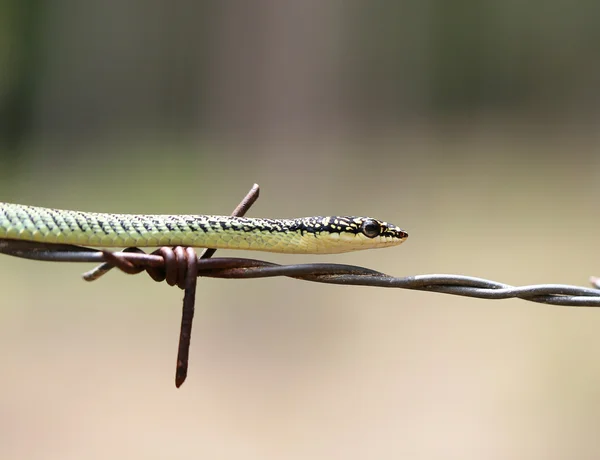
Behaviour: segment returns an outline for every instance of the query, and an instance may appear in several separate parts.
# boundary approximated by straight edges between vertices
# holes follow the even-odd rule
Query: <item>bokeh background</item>
[[[514,284],[555,282],[585,285],[590,275],[599,273],[598,251],[600,179],[599,81],[600,3],[573,0],[364,2],[304,0],[210,2],[38,0],[5,0],[0,3],[0,196],[3,201],[107,212],[228,214],[255,181],[263,192],[250,215],[276,217],[341,214],[374,216],[400,224],[411,238],[399,248],[318,258],[322,261],[359,264],[399,276],[424,273],[469,274]],[[177,391],[173,384],[182,292],[143,278],[114,273],[90,285],[79,278],[88,265],[39,263],[3,257],[0,261],[0,459],[210,458],[229,459],[384,458],[439,459],[591,459],[600,457],[600,311],[539,305],[516,300],[490,301],[384,289],[320,285],[285,279],[238,281],[200,280],[188,381]],[[316,257],[263,255],[276,262],[315,261]]]

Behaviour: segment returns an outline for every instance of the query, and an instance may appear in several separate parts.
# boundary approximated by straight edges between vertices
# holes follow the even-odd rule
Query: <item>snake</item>
[[[210,215],[155,215],[98,213],[56,209],[0,202],[0,238],[52,244],[64,244],[111,248],[118,247],[143,247],[176,246],[248,250],[300,254],[331,254],[399,245],[407,239],[408,234],[395,225],[369,217],[341,216],[319,216],[289,219],[259,218]]]

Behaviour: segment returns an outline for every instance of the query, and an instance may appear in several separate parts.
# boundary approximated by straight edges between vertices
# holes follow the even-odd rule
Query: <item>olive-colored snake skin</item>
[[[311,217],[292,219],[247,218],[205,215],[141,215],[96,213],[51,209],[0,202],[0,238],[13,239],[49,243],[69,244],[96,247],[130,247],[185,246],[252,250],[285,253],[328,254],[398,245],[407,238],[408,234],[396,226],[375,219],[363,217]]]

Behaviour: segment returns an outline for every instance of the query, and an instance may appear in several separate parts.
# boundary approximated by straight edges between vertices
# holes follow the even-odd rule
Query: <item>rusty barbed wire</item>
[[[197,276],[202,277],[230,279],[252,279],[283,276],[312,282],[345,285],[380,287],[424,291],[484,299],[503,299],[516,298],[533,302],[564,306],[600,306],[600,289],[564,284],[543,284],[520,286],[515,286],[477,277],[449,274],[430,274],[395,277],[364,267],[332,263],[315,263],[282,265],[257,259],[224,257],[207,259],[197,258]],[[156,269],[165,271],[165,258],[159,253],[148,254],[141,252],[111,252],[73,246],[62,245],[60,251],[53,248],[41,248],[36,242],[33,246],[27,242],[12,240],[0,240],[0,253],[30,259],[48,261],[106,263],[116,264],[119,269],[125,271],[118,261],[124,261],[136,268],[137,272]],[[86,280],[96,280],[97,276],[89,276],[93,271],[83,275]]]
[[[147,273],[156,282],[166,281],[171,286],[177,286],[184,290],[183,308],[177,359],[175,382],[178,388],[185,381],[187,374],[192,323],[195,309],[196,285],[198,277],[230,279],[251,279],[277,277],[282,276],[312,282],[332,284],[406,289],[485,299],[503,299],[516,298],[532,302],[563,306],[584,307],[600,307],[600,278],[591,277],[590,281],[595,288],[561,284],[544,284],[516,286],[476,277],[450,274],[433,274],[396,277],[364,267],[331,263],[315,263],[282,265],[258,259],[225,257],[211,258],[216,250],[207,248],[198,256],[193,248],[175,247],[162,247],[149,254],[138,248],[127,248],[121,251],[108,251],[70,245],[32,242],[0,238],[0,254],[40,261],[100,263],[97,267],[83,274],[84,281],[95,281],[115,268],[129,274]],[[256,183],[231,214],[242,217],[259,197],[259,187]]]

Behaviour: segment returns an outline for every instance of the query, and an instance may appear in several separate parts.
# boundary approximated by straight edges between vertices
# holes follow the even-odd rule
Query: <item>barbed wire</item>
[[[516,286],[478,277],[449,274],[430,274],[396,277],[360,266],[331,263],[311,263],[282,265],[262,260],[245,258],[220,257],[208,259],[197,258],[197,277],[232,279],[251,279],[277,277],[281,276],[313,282],[332,284],[393,288],[432,292],[484,299],[503,299],[516,298],[533,302],[564,306],[600,306],[600,289],[564,284],[543,284]],[[103,263],[121,268],[115,260],[127,262],[136,268],[136,273],[152,269],[165,270],[165,257],[159,254],[148,254],[137,252],[111,252],[73,246],[61,245],[61,249],[51,248],[30,247],[28,242],[5,240],[0,240],[0,253],[28,259],[58,262],[74,262]],[[84,273],[84,279],[88,281],[96,280],[109,270],[95,270]]]
[[[503,299],[516,298],[532,302],[563,306],[584,307],[600,307],[600,278],[589,278],[594,288],[562,284],[543,284],[516,286],[476,277],[450,274],[431,274],[396,277],[360,266],[330,263],[314,263],[282,265],[258,259],[226,257],[210,258],[217,250],[205,249],[199,257],[192,248],[175,248],[163,247],[148,255],[136,247],[114,252],[71,245],[0,239],[0,254],[40,261],[61,262],[99,263],[101,265],[83,274],[85,281],[97,280],[114,268],[130,274],[146,272],[156,281],[166,281],[170,285],[176,285],[185,290],[183,305],[175,382],[178,388],[185,380],[187,375],[191,332],[195,306],[197,277],[229,279],[251,279],[277,277],[281,276],[305,281],[330,284],[392,288],[431,292],[483,299]],[[259,187],[255,184],[233,212],[233,216],[243,216],[257,199],[259,195]]]

